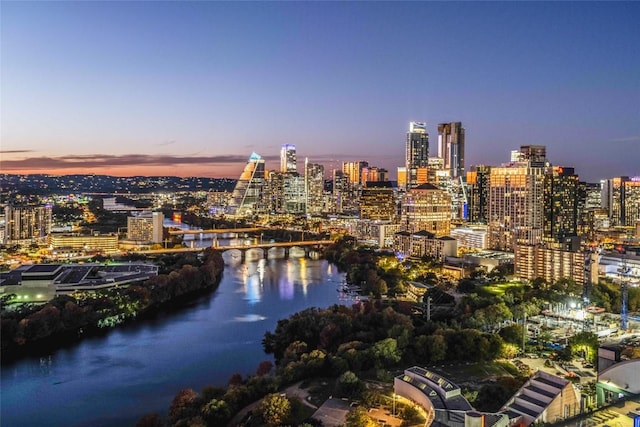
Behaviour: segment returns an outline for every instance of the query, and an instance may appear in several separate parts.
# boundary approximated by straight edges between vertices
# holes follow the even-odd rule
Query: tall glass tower
[[[442,123],[438,125],[438,157],[443,159],[444,163],[444,169],[448,170],[452,179],[456,180],[460,177],[464,177],[464,172],[465,130],[462,126],[461,122],[454,122],[450,123]]]
[[[410,189],[426,182],[428,163],[428,154],[429,136],[426,130],[426,123],[422,122],[410,122],[406,140],[406,171],[407,189]]]
[[[281,146],[280,159],[280,172],[287,173],[293,172],[297,172],[297,168],[296,151],[295,145],[285,144]]]
[[[228,207],[230,214],[241,215],[250,215],[260,211],[265,180],[265,163],[261,156],[254,152],[250,157],[238,181],[232,194],[230,203]]]

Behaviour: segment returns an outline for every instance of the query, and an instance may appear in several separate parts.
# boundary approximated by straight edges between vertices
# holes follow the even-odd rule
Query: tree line
[[[200,259],[191,255],[186,264],[184,256],[173,256],[171,265],[163,264],[160,270],[165,272],[149,279],[142,283],[122,288],[113,288],[91,292],[81,292],[70,295],[59,295],[43,305],[30,304],[6,305],[12,295],[3,296],[0,314],[1,341],[3,360],[19,355],[23,350],[31,348],[37,343],[57,341],[61,338],[76,338],[81,334],[89,334],[124,322],[160,307],[176,304],[193,293],[213,288],[219,282],[224,266],[221,253],[207,248]]]

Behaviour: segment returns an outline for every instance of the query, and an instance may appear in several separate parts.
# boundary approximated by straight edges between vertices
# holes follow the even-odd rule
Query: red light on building
[[[174,212],[173,215],[173,222],[181,223],[182,216],[180,212]]]

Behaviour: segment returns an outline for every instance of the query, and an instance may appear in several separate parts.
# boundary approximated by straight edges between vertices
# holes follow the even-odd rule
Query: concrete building
[[[522,162],[503,167],[493,167],[490,174],[489,213],[488,221],[489,243],[490,248],[500,250],[513,251],[517,244],[534,245],[542,242],[544,218],[544,183],[546,170],[544,166],[538,166],[539,161],[534,162]]]
[[[577,284],[584,284],[587,279],[585,275],[585,253],[551,248],[546,248],[540,245],[517,245],[515,249],[514,266],[516,276],[523,280],[533,280],[537,278],[543,278],[549,283],[553,283],[563,278],[574,280]]]
[[[470,225],[466,227],[460,227],[452,229],[450,233],[450,236],[456,239],[459,248],[472,249],[481,249],[479,250],[487,249],[487,229],[486,225],[478,224],[480,225]]]
[[[446,257],[453,257],[457,256],[457,241],[449,236],[437,237],[432,233],[425,231],[420,231],[415,233],[403,232],[399,232],[395,234],[393,248],[394,252],[404,257],[409,257],[420,258],[427,256],[435,259],[439,262],[444,262]]]
[[[127,240],[145,243],[162,243],[163,237],[163,226],[164,216],[162,212],[148,212],[135,216],[131,216],[127,218]]]
[[[360,206],[360,218],[365,219],[385,221],[392,221],[396,219],[398,211],[395,201],[394,191],[390,181],[383,182],[368,182],[368,185],[362,189],[359,202]]]
[[[45,206],[29,205],[18,206],[14,205],[6,205],[4,212],[5,225],[4,230],[4,241],[0,243],[4,243],[8,245],[16,245],[27,246],[33,243],[44,243],[47,236],[51,231],[52,223],[52,208],[49,204]]]
[[[94,234],[86,235],[62,233],[53,233],[49,235],[48,242],[52,251],[69,250],[96,251],[101,251],[107,253],[113,253],[118,251],[118,236],[115,234]]]
[[[420,231],[428,231],[440,237],[449,235],[451,225],[451,199],[450,195],[431,184],[423,184],[407,191],[401,203],[401,222],[402,230],[412,233]]]
[[[308,215],[318,215],[326,211],[324,196],[324,166],[320,164],[310,163],[305,157],[305,178],[306,200],[306,210]]]
[[[434,427],[506,427],[513,425],[508,415],[504,413],[482,413],[475,410],[462,394],[460,387],[441,376],[424,368],[415,366],[404,370],[403,374],[394,378],[394,393],[419,405],[424,409],[427,415],[426,425],[430,425]]]
[[[16,302],[45,302],[60,294],[68,294],[77,291],[90,291],[120,286],[120,287],[142,282],[158,274],[158,266],[151,263],[143,263],[105,264],[89,263],[87,264],[45,264],[23,265],[8,272],[0,273],[0,295],[16,294]]]
[[[501,412],[508,414],[511,420],[520,417],[521,421],[519,424],[525,427],[534,424],[553,423],[573,417],[581,413],[580,398],[580,393],[569,380],[538,370],[502,408]]]
[[[602,194],[603,207],[608,211],[611,222],[611,226],[636,226],[636,221],[640,220],[640,177],[628,177],[625,176],[613,178],[603,181]]]

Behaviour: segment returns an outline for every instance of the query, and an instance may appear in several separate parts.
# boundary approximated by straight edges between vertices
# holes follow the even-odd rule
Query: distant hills
[[[5,195],[10,194],[36,195],[59,194],[96,193],[147,193],[165,191],[173,192],[180,191],[232,191],[237,180],[226,178],[214,178],[192,177],[185,178],[172,176],[143,176],[121,177],[102,175],[64,175],[32,174],[28,175],[0,174],[0,193]]]

